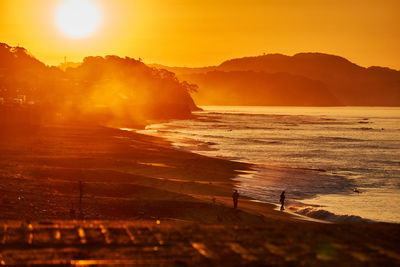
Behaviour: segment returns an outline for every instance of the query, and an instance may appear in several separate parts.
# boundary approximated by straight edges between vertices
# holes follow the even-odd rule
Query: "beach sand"
[[[78,229],[80,224],[90,224],[87,229],[100,225],[127,225],[138,230],[144,223],[151,233],[180,233],[182,243],[171,241],[166,249],[172,249],[162,263],[175,263],[178,256],[172,251],[178,250],[184,240],[196,256],[178,260],[182,264],[196,265],[193,263],[234,265],[238,264],[301,265],[367,265],[400,264],[400,228],[399,224],[373,223],[341,224],[326,224],[303,220],[288,213],[277,211],[273,204],[255,202],[241,196],[238,210],[234,210],[231,196],[235,183],[232,179],[242,171],[251,170],[251,165],[203,156],[189,152],[175,149],[164,139],[121,130],[93,125],[71,124],[57,124],[33,128],[24,128],[9,130],[2,129],[0,136],[0,221],[4,228],[27,229],[27,236],[32,226],[40,229],[41,222],[59,226],[71,224]],[[2,251],[0,255],[0,262],[22,263],[16,255],[24,254],[44,260],[46,254],[28,246],[11,246],[8,242],[12,234],[2,229]],[[124,264],[131,265],[135,254],[117,254],[121,247],[98,241],[110,252],[104,258],[126,260]],[[89,259],[94,256],[81,252],[86,249],[69,244],[81,253],[61,256],[59,260],[70,260],[74,257]],[[50,241],[45,248],[65,250],[67,245],[55,248]],[[80,180],[82,184],[82,202],[79,206]],[[223,258],[226,253],[231,258]]]

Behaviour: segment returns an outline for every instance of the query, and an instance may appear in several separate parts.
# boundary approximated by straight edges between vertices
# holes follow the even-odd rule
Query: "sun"
[[[63,33],[71,37],[76,38],[82,38],[86,37],[90,35],[96,30],[100,23],[100,12],[96,4],[89,0],[66,0],[58,7],[56,15],[57,24]]]

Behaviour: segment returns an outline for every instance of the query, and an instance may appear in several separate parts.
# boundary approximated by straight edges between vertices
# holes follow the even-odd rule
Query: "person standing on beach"
[[[232,196],[233,199],[234,209],[237,209],[238,200],[239,196],[239,194],[237,190],[235,190]]]
[[[281,196],[280,194],[280,198],[281,208],[280,209],[281,211],[285,209],[284,207],[285,197],[285,191],[282,191]]]

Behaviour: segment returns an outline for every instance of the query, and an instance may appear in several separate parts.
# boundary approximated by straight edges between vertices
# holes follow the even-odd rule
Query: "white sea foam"
[[[296,212],[309,216],[328,219],[332,221],[357,221],[363,218],[374,220],[400,223],[400,162],[398,158],[400,154],[400,108],[341,107],[333,108],[280,107],[203,107],[204,111],[196,113],[196,119],[175,121],[162,124],[150,125],[145,132],[164,136],[173,141],[176,146],[210,156],[227,158],[255,164],[255,172],[250,175],[237,177],[240,192],[255,199],[277,203],[281,190],[286,190],[288,203],[294,206],[303,203],[303,207]],[[358,188],[362,193],[355,193],[353,188]]]

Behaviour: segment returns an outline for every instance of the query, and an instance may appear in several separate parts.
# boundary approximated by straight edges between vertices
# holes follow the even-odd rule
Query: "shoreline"
[[[360,215],[335,213],[326,209],[317,203],[312,204],[308,204],[302,201],[308,201],[316,198],[320,195],[313,195],[312,197],[289,199],[286,203],[284,212],[303,220],[307,220],[324,223],[349,223],[370,222],[395,223],[399,224],[399,222],[383,221],[374,220],[359,216]],[[233,179],[240,183],[247,179],[251,179],[259,173],[264,172],[264,176],[268,171],[284,173],[292,172],[301,177],[315,173],[319,174],[319,170],[311,169],[274,166],[262,166],[258,164],[241,161],[235,161],[253,165],[252,171],[246,171]],[[268,203],[278,207],[276,210],[280,211],[280,204],[267,200],[257,199],[257,194],[253,195],[245,195],[257,202],[264,203]],[[318,178],[322,179],[326,178],[325,174]],[[330,177],[332,175],[326,175]]]
[[[245,265],[295,265],[320,266],[325,264],[366,265],[370,266],[395,265],[400,262],[400,252],[398,248],[400,233],[400,225],[384,223],[331,224],[305,220],[288,213],[275,210],[276,204],[258,203],[249,198],[240,197],[237,211],[233,207],[231,193],[236,182],[230,179],[242,170],[249,169],[250,165],[208,157],[172,148],[170,142],[163,139],[115,129],[90,125],[49,125],[30,132],[6,133],[0,131],[0,194],[0,237],[3,241],[2,259],[6,263],[24,264],[28,262],[65,264],[77,259],[90,259],[93,264],[105,262],[114,263],[123,262],[132,263],[145,253],[150,258],[171,264],[189,251],[193,257],[181,259],[188,264],[221,265],[230,259],[228,266]],[[79,217],[79,181],[83,182],[82,217]],[[69,213],[72,207],[75,211],[74,216]],[[54,233],[59,233],[57,238],[53,239]]]
[[[317,210],[321,213],[324,213],[323,217],[334,217],[331,219],[324,219],[318,218],[319,214],[314,217],[306,215],[297,212],[295,208],[310,208],[314,205],[308,205],[301,202],[301,199],[295,199],[292,206],[289,204],[287,209],[282,213],[284,213],[300,220],[310,221],[320,223],[350,223],[371,222],[392,223],[394,222],[378,221],[365,218],[355,215],[337,214],[323,209]],[[288,170],[295,172],[314,173],[325,173],[319,169],[296,168],[273,166],[266,166],[262,167],[255,163],[239,160],[241,159],[234,159],[227,157],[223,157],[204,155],[204,156],[217,159],[224,160],[249,166],[249,168],[244,170],[237,170],[239,171],[236,176],[231,178],[232,181],[236,183],[241,183],[240,178],[249,177],[251,178],[253,175],[258,173],[260,169],[270,170],[284,172]],[[195,150],[190,149],[192,145],[188,147],[183,147],[181,142],[174,143],[174,141],[162,136],[148,132],[154,130],[149,130],[126,128],[121,129],[132,133],[133,132],[167,140],[176,149],[200,155],[203,155]],[[248,195],[241,196],[247,198],[255,202],[262,203],[274,206],[280,205],[270,201],[260,200]],[[272,209],[281,212],[280,209]]]
[[[272,209],[272,210],[286,214],[290,216],[295,219],[312,222],[329,224],[336,223],[341,223],[337,222],[315,218],[305,215],[290,211],[286,208],[285,211],[280,211],[278,204],[271,202],[259,200],[249,196],[242,196],[242,198],[248,199],[252,202],[268,205],[268,209]],[[257,170],[253,168],[258,165],[253,163],[237,160],[231,159],[224,157],[218,157],[206,156],[208,157],[217,159],[226,160],[232,162],[249,165],[249,169],[241,170],[237,170],[238,172],[235,177],[231,177],[231,180],[236,183],[235,179],[239,177],[250,176],[257,172]],[[192,153],[202,155],[189,149],[185,149],[178,146],[180,145],[174,145],[174,142],[164,137],[153,134],[145,133],[139,133],[144,129],[122,128],[118,128],[124,131],[133,132],[166,139],[175,147],[179,150],[188,151]],[[314,171],[319,171],[319,170],[299,168],[293,168],[293,170]],[[369,220],[361,218],[363,219],[361,220],[366,222]],[[282,168],[276,167],[272,167],[276,169],[280,169]],[[272,205],[275,208],[271,208]]]
[[[209,223],[261,223],[260,212],[244,210],[237,216],[231,206],[231,193],[236,182],[230,179],[251,166],[247,164],[212,158],[172,148],[170,142],[164,139],[101,126],[74,124],[59,124],[41,127],[32,131],[2,132],[0,148],[3,152],[0,161],[2,169],[0,190],[3,194],[1,207],[2,219],[27,219],[31,220],[50,219],[70,219],[71,208],[78,214],[78,182],[83,181],[83,211],[86,219],[118,219],[164,217]],[[264,206],[256,205],[258,210],[268,210],[267,215],[275,219],[285,219],[291,217],[273,211],[268,204]],[[192,212],[194,207],[200,210],[196,215]],[[185,212],[177,214],[177,207]]]
[[[310,111],[306,115],[316,115],[306,121],[305,126],[297,129],[298,125],[294,124],[290,129],[299,132],[300,137],[294,137],[287,142],[291,144],[288,151],[295,151],[286,156],[284,147],[285,143],[278,138],[274,139],[274,132],[282,133],[277,130],[271,130],[267,138],[259,134],[262,125],[256,124],[254,133],[250,132],[251,127],[246,125],[244,120],[254,115],[248,107],[235,107],[243,116],[227,116],[226,121],[222,119],[228,109],[216,109],[203,107],[208,112],[196,114],[197,118],[187,121],[173,121],[163,124],[148,125],[142,133],[164,137],[171,141],[175,147],[203,155],[252,164],[258,173],[253,175],[255,179],[246,178],[242,175],[233,179],[244,183],[240,188],[247,196],[258,200],[276,203],[282,190],[286,190],[290,195],[286,198],[304,215],[333,222],[345,222],[376,221],[394,223],[400,223],[395,202],[400,199],[395,195],[398,190],[387,186],[378,187],[368,186],[376,179],[383,182],[395,183],[395,168],[393,160],[387,159],[381,167],[388,167],[388,178],[384,177],[379,173],[378,162],[368,166],[375,171],[370,171],[363,165],[365,160],[356,161],[354,167],[348,157],[357,156],[351,149],[345,149],[343,159],[334,161],[330,157],[334,154],[340,153],[348,143],[365,151],[369,143],[353,136],[358,134],[356,129],[360,129],[358,116],[368,116],[364,114],[356,114],[350,113],[343,117],[335,117],[330,110],[318,111]],[[302,144],[301,130],[315,130],[317,135],[323,135],[320,128],[328,127],[332,121],[337,121],[331,133],[322,139],[328,142],[320,147],[309,138],[310,148],[303,146],[301,152],[296,152],[293,144]],[[385,125],[384,118],[370,119],[377,129],[384,126],[386,131],[374,139],[373,145],[385,147],[380,140],[387,135],[392,136],[397,130]],[[276,122],[275,109],[270,112],[264,113],[259,109],[259,114],[268,115],[259,120],[266,123],[266,129],[276,129],[269,124],[272,119],[273,125],[280,129],[279,121]],[[343,133],[339,131],[341,124],[347,122],[348,117],[353,118],[352,123],[347,126],[350,130],[345,133],[346,138],[337,137]],[[296,123],[300,112],[292,111],[287,114],[293,116],[285,120]],[[371,157],[379,162],[379,152],[374,152]],[[310,128],[307,123],[314,126],[315,120],[323,126]],[[354,188],[364,190],[365,194],[355,194]],[[323,115],[320,119],[318,114],[326,114],[334,116],[327,118]],[[271,154],[271,156],[253,152],[253,150]],[[246,141],[246,136],[251,136],[253,141]],[[216,128],[215,133],[207,132],[214,127]],[[303,153],[306,160],[298,159]],[[385,210],[382,200],[388,203]],[[331,145],[338,142],[338,148]],[[320,157],[312,154],[321,153]],[[342,165],[336,163],[344,161]],[[237,127],[232,122],[238,123]],[[281,135],[286,136],[284,131]],[[385,155],[393,152],[388,151]],[[249,151],[246,150],[248,144]],[[322,164],[312,164],[317,162]]]

